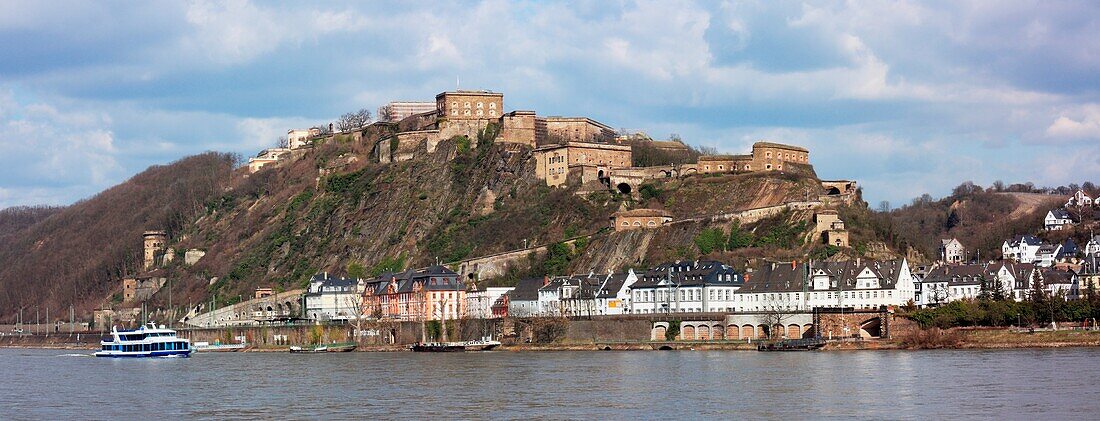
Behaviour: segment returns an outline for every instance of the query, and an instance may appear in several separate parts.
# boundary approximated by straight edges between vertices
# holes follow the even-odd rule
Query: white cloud
[[[1048,137],[1059,139],[1100,139],[1100,105],[1096,104],[1087,104],[1070,112],[1071,116],[1061,115],[1052,123],[1047,127],[1045,132]]]

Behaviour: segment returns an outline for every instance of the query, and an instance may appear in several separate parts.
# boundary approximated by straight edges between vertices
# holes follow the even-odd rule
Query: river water
[[[1100,418],[1100,401],[1095,397],[1100,383],[1100,348],[981,350],[759,353],[750,351],[508,352],[437,354],[391,353],[292,354],[286,353],[231,353],[199,354],[187,359],[104,359],[58,350],[0,349],[0,419],[147,419],[168,418],[361,419],[365,418],[624,419],[791,419],[816,418],[913,419],[986,418],[1046,420]]]

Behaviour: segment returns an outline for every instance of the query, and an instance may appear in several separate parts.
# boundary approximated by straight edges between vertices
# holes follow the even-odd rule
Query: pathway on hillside
[[[1033,212],[1037,210],[1050,210],[1046,207],[1055,206],[1059,206],[1065,203],[1069,198],[1069,196],[1061,195],[1052,195],[1040,193],[1005,192],[996,194],[1011,196],[1018,201],[1017,208],[1008,215],[1008,219],[1016,219]]]

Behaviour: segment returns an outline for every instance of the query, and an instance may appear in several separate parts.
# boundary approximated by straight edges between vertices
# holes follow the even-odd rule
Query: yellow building
[[[565,184],[570,167],[581,167],[586,166],[597,167],[597,178],[604,178],[609,175],[606,170],[601,172],[599,168],[613,169],[630,167],[632,162],[632,154],[630,146],[580,142],[570,142],[560,145],[556,144],[540,147],[535,150],[534,156],[536,160],[536,175],[538,179],[545,180],[548,186],[557,186]]]
[[[497,119],[503,115],[503,94],[489,91],[461,91],[444,92],[436,95],[436,106],[441,119],[456,120],[468,120]]]

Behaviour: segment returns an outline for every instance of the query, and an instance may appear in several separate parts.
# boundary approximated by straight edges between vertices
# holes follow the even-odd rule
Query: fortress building
[[[784,171],[784,164],[798,164],[809,165],[809,151],[802,147],[764,141],[753,143],[752,153],[748,155],[714,155],[699,157],[697,171],[702,174],[713,173],[748,172],[759,171]]]
[[[569,142],[565,144],[548,145],[537,148],[534,152],[534,157],[536,161],[536,176],[540,179],[545,180],[548,186],[559,186],[564,184],[571,169],[580,169],[584,174],[592,173],[596,179],[608,179],[612,169],[631,167],[632,153],[629,146],[584,142]]]
[[[503,94],[489,91],[455,91],[439,93],[436,97],[436,108],[440,119],[457,120],[479,120],[498,119],[503,113]]]
[[[157,262],[157,257],[164,251],[167,240],[167,235],[165,231],[157,230],[144,231],[143,237],[144,249],[144,270],[149,270],[155,266]]]

